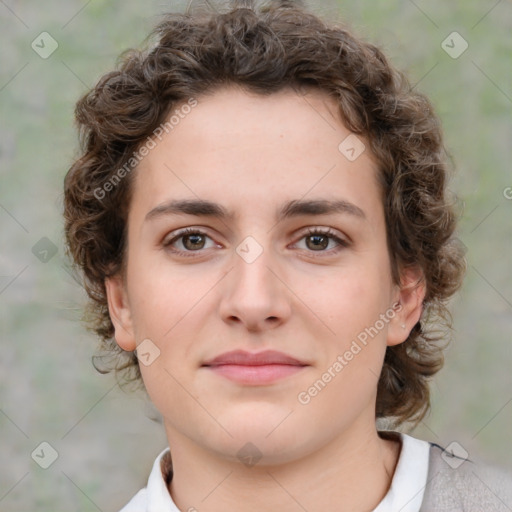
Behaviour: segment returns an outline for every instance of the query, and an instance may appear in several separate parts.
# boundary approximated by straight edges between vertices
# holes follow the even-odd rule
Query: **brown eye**
[[[163,246],[167,249],[179,255],[188,256],[194,256],[193,252],[201,252],[202,249],[205,249],[206,239],[211,239],[207,234],[198,229],[188,228],[179,232],[168,241],[164,241]],[[174,247],[177,243],[178,247]]]
[[[199,256],[206,247],[206,239],[212,239],[206,233],[198,229],[192,228],[188,228],[179,232],[168,241],[164,241],[163,246],[170,251],[180,256],[189,257]],[[306,251],[310,253],[319,253],[319,256],[336,254],[337,252],[350,245],[348,241],[338,236],[334,232],[329,229],[325,230],[319,229],[310,229],[306,234],[302,236],[301,240],[305,239]],[[328,250],[329,244],[335,241],[335,245],[332,249]]]
[[[308,248],[316,250],[320,248],[321,249],[326,249],[329,244],[329,237],[325,235],[315,234],[311,235],[307,235],[306,240],[312,241],[309,245],[306,241],[306,245],[309,247]]]
[[[190,234],[184,235],[180,238],[183,238],[183,244],[186,248],[191,250],[203,248],[204,244],[204,235],[197,233],[193,233],[195,234]]]
[[[301,238],[306,240],[305,245],[309,252],[326,253],[327,255],[335,253],[344,248],[349,246],[349,242],[346,240],[341,238],[329,229],[325,230],[319,229],[311,229]],[[327,250],[331,241],[335,241],[336,245],[333,249]]]

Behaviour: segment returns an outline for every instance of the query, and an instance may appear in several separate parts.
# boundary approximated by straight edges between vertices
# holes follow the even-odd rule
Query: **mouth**
[[[252,353],[240,350],[222,354],[213,359],[208,361],[201,366],[220,376],[240,384],[249,385],[267,385],[295,374],[309,366],[306,362],[297,359],[284,353],[270,350],[257,353]]]

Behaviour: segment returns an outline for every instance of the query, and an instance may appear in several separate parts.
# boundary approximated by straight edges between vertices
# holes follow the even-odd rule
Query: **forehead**
[[[226,208],[238,215],[239,210],[252,207],[251,215],[276,211],[276,205],[292,200],[313,198],[334,200],[345,199],[357,205],[370,207],[375,200],[380,204],[378,183],[376,178],[377,166],[361,137],[357,137],[346,128],[340,119],[336,102],[324,92],[310,88],[305,95],[290,88],[268,95],[255,94],[236,87],[226,87],[202,97],[195,98],[195,106],[181,110],[179,106],[175,107],[169,117],[173,122],[157,141],[155,146],[139,165],[135,174],[134,204],[132,209],[144,208],[146,213],[157,205],[172,199],[204,199],[222,203]],[[347,153],[347,143],[354,151]]]

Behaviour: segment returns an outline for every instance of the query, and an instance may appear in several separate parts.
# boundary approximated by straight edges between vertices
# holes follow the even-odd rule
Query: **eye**
[[[163,244],[165,248],[169,248],[171,251],[184,256],[195,256],[190,252],[197,252],[204,248],[205,242],[205,238],[211,238],[204,232],[195,228],[186,228],[186,229],[179,231],[174,237],[169,240],[164,242]],[[186,250],[178,249],[171,247],[178,241],[179,241]]]
[[[339,237],[331,229],[310,228],[304,236],[300,240],[306,239],[306,247],[312,250],[308,252],[332,253],[336,253],[344,248],[349,246],[349,242],[346,240]],[[338,244],[335,248],[328,251],[324,250],[329,246],[330,239]],[[310,243],[307,243],[309,239]]]
[[[171,239],[164,241],[163,246],[179,256],[192,257],[196,256],[195,254],[206,248],[205,243],[206,238],[212,239],[203,231],[196,228],[187,228],[178,232]],[[306,242],[306,246],[309,252],[330,253],[335,253],[350,245],[348,241],[338,236],[330,229],[311,228],[302,236],[300,240],[309,239],[310,243]],[[337,246],[330,250],[326,251],[330,241],[336,242]],[[178,241],[182,248],[173,247]]]

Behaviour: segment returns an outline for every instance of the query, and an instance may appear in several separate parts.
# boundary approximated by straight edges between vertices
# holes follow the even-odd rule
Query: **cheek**
[[[306,277],[302,286],[296,288],[296,293],[317,317],[323,320],[339,334],[354,334],[354,329],[367,327],[369,321],[373,323],[387,309],[390,286],[390,278],[376,266],[365,265],[361,264],[338,270],[323,278],[312,281],[310,276]]]
[[[200,329],[205,320],[211,318],[214,308],[209,292],[219,279],[210,272],[206,275],[195,273],[189,268],[187,272],[182,269],[172,268],[168,265],[140,265],[133,267],[132,278],[131,301],[134,332],[138,343],[148,338],[154,343],[159,357],[151,366],[140,365],[143,379],[152,398],[158,402],[158,396],[164,389],[167,396],[181,396],[182,392],[173,377],[180,382],[184,382],[190,377],[190,373],[198,364],[202,354],[198,349],[201,345]]]
[[[142,258],[134,259],[130,279],[131,308],[135,330],[143,337],[151,335],[158,339],[165,338],[180,321],[194,306],[205,292],[201,291],[200,283],[189,274],[187,278],[178,271],[171,271],[170,266],[156,265],[152,261],[147,262]]]

